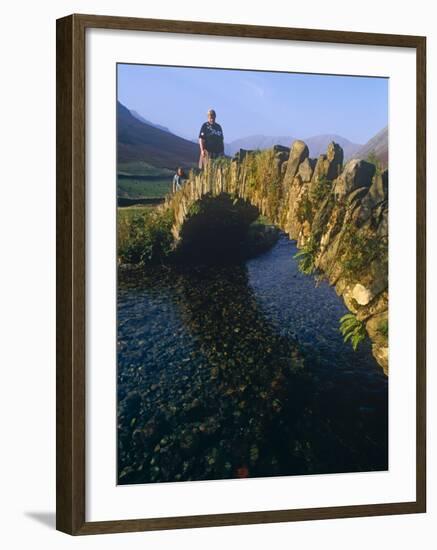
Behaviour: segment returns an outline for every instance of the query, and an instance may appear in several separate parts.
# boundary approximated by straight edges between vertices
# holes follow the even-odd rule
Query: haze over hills
[[[388,166],[388,127],[385,127],[372,138],[357,151],[354,156],[361,159],[366,159],[372,152],[381,163],[384,168]]]
[[[140,121],[151,126],[158,128],[167,132],[172,133],[170,129],[164,126],[157,124],[154,123],[148,120],[141,115],[136,111],[134,110],[130,110],[130,113],[136,118]]]
[[[321,154],[326,153],[328,144],[333,141],[337,143],[343,148],[345,157],[346,158],[350,157],[363,145],[354,143],[343,137],[335,134],[326,134],[324,135],[319,135],[306,138],[290,136],[275,136],[255,135],[249,136],[235,140],[225,145],[225,152],[230,155],[234,155],[240,148],[247,149],[265,149],[277,144],[283,145],[289,147],[294,140],[298,139],[302,139],[308,146],[311,157],[317,157]]]
[[[177,165],[182,165],[186,168],[197,165],[199,154],[199,148],[197,139],[193,141],[174,134],[167,128],[151,122],[135,111],[131,111],[119,102],[117,103],[118,139],[118,160],[119,164],[138,161],[145,162],[158,168],[166,168],[174,171]],[[386,126],[364,145],[356,144],[341,136],[334,134],[326,134],[303,138],[309,149],[311,157],[316,157],[326,152],[328,144],[333,141],[337,143],[343,148],[345,161],[354,158],[366,159],[373,152],[383,165],[387,167],[388,157],[388,130]],[[225,153],[232,157],[240,148],[247,149],[265,149],[277,144],[289,147],[295,139],[303,139],[290,136],[268,136],[260,134],[244,137],[225,144]]]
[[[143,122],[131,114],[130,110],[117,101],[117,138],[118,148],[117,160],[119,164],[138,161],[146,162],[156,167],[174,170],[178,164],[187,168],[197,164],[199,157],[199,146],[194,143],[148,123]]]
[[[267,136],[260,134],[256,135],[252,135],[237,139],[225,144],[225,153],[231,156],[238,152],[240,148],[251,150],[269,148],[276,144],[283,145],[289,147],[292,142],[296,139],[290,136]]]
[[[341,136],[334,134],[325,134],[323,135],[313,136],[303,140],[307,143],[310,152],[310,156],[317,157],[321,154],[325,154],[329,143],[333,142],[337,143],[342,147],[344,154],[344,158],[352,157],[361,146],[361,144],[357,144]]]

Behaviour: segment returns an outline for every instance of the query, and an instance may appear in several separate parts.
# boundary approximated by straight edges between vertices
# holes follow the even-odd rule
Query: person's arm
[[[203,138],[199,138],[200,151],[202,155],[204,154],[205,150],[205,140]]]
[[[205,129],[205,124],[203,124],[200,130],[199,135],[199,143],[201,155],[203,156],[205,153],[206,148],[205,134],[204,127]]]

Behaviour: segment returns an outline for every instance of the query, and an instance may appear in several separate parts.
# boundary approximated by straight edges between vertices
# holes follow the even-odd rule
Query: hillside
[[[357,151],[354,156],[359,159],[367,159],[370,154],[374,154],[381,163],[384,169],[388,166],[388,127],[385,127],[372,138]]]
[[[144,162],[153,166],[173,170],[179,165],[188,168],[197,164],[199,156],[199,148],[197,144],[139,120],[124,106],[117,101],[117,135],[118,153],[117,160],[119,166],[134,162]]]
[[[135,118],[144,123],[157,128],[163,130],[167,132],[172,133],[169,129],[169,128],[162,126],[161,125],[152,123],[152,122],[145,118],[140,114],[136,111],[131,109],[130,112]]]

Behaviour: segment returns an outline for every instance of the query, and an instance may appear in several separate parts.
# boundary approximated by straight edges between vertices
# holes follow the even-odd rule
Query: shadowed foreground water
[[[325,283],[316,286],[314,278],[300,274],[292,257],[298,250],[284,235],[270,251],[243,264],[223,266],[158,267],[142,272],[120,274],[118,290],[118,482],[122,484],[175,481],[386,470],[388,463],[388,382],[373,357],[368,340],[354,352],[349,343],[344,344],[338,329],[338,320],[347,310],[333,289]]]

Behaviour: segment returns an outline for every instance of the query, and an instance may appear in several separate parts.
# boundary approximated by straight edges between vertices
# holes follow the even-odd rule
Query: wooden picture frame
[[[57,417],[56,426],[57,444],[57,529],[72,535],[77,535],[199,527],[266,523],[426,512],[426,308],[426,249],[426,37],[231,24],[85,15],[69,15],[57,21],[57,275]],[[251,512],[87,522],[86,517],[86,499],[85,442],[86,420],[85,379],[86,366],[85,343],[86,296],[85,271],[86,245],[85,216],[86,199],[85,176],[86,153],[85,142],[85,32],[90,28],[236,37],[407,48],[416,50],[417,122],[416,149],[417,235],[417,274],[416,439],[416,500],[407,502]]]

